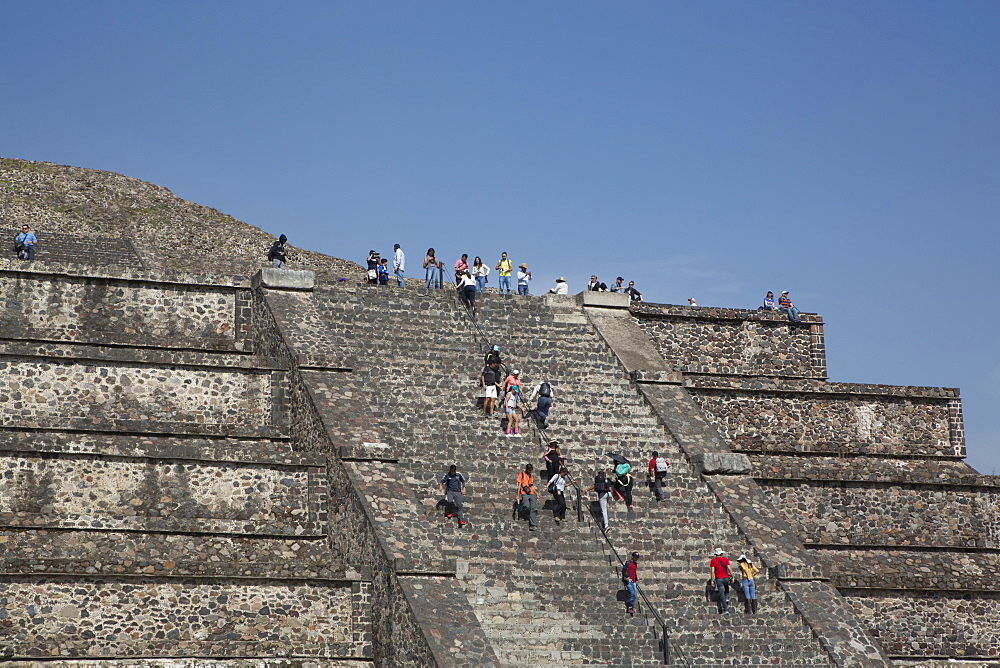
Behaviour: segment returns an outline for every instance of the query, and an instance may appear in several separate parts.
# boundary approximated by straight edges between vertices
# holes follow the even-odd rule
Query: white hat
[[[746,554],[740,554],[737,559],[737,561],[749,561],[745,555]]]
[[[716,548],[714,552],[714,553],[716,556],[720,556],[724,554],[724,551],[720,548]]]
[[[789,294],[789,291],[787,290],[783,291],[782,290],[781,294]]]
[[[512,372],[512,375],[518,375],[520,374],[520,370],[516,369],[515,368]]]

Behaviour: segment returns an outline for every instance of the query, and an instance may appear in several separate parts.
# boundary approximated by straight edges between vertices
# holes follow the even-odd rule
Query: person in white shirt
[[[525,296],[529,294],[528,287],[528,282],[532,279],[532,274],[525,263],[522,263],[519,267],[517,274],[517,290],[519,295]]]
[[[564,277],[560,277],[556,280],[556,284],[555,288],[549,290],[549,293],[552,294],[564,295],[568,294],[568,286],[566,282]]]
[[[394,245],[394,256],[393,263],[394,273],[397,279],[398,287],[405,287],[404,277],[405,261],[405,256],[399,243]]]

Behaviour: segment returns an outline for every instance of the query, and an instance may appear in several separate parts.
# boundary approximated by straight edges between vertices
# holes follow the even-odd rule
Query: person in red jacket
[[[630,560],[624,563],[622,573],[623,582],[628,590],[627,614],[634,615],[634,608],[637,597],[637,562],[640,556],[639,552],[632,552]]]
[[[724,556],[724,552],[721,548],[717,548],[714,552],[715,556],[710,562],[710,569],[711,575],[714,580],[719,597],[719,610],[720,614],[729,614],[729,609],[728,604],[729,586],[732,579],[732,572],[730,566],[730,561]]]

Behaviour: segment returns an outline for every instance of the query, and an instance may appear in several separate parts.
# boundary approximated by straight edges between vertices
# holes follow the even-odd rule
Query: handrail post
[[[661,636],[663,644],[663,663],[669,666],[670,662],[669,645],[667,632],[667,628],[665,623],[661,622]]]
[[[576,490],[577,506],[577,510],[578,522],[583,522],[583,514],[581,494],[579,487],[577,487]]]

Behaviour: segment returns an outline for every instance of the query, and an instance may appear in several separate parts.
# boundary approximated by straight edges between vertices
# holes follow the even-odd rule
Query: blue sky
[[[429,245],[450,262],[464,251],[494,264],[502,249],[534,270],[536,294],[563,274],[577,292],[591,275],[632,278],[651,301],[755,308],[766,290],[790,290],[798,307],[826,317],[830,377],[836,381],[958,386],[964,398],[970,464],[985,473],[1000,472],[1000,318],[996,310],[1000,155],[1000,2],[556,2],[286,3],[242,2],[51,2],[6,4],[0,155],[115,171],[152,182],[315,250],[361,262],[370,247],[386,252],[401,242],[413,269]]]

